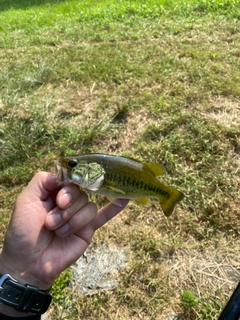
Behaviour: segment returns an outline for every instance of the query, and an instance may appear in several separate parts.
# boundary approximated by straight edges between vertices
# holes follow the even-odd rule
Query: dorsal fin
[[[161,164],[152,162],[150,163],[144,163],[143,170],[145,169],[149,171],[154,177],[157,177],[164,174],[165,173],[165,169]]]

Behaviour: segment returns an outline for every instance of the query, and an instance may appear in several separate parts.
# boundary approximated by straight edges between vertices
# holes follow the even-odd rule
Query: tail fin
[[[171,198],[159,198],[160,203],[165,216],[169,217],[173,212],[176,204],[184,198],[184,194],[179,191],[173,188],[168,187],[168,190],[171,196],[169,197]]]

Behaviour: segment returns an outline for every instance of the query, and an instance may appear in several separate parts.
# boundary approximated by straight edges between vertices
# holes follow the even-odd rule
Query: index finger
[[[105,224],[120,212],[126,207],[129,201],[128,199],[118,199],[118,203],[116,204],[113,202],[111,202],[99,210],[96,218],[91,223],[94,230],[96,230],[103,226]],[[121,207],[120,205],[121,203]]]

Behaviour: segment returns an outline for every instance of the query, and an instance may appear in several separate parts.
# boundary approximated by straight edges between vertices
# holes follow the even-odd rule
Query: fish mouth
[[[56,166],[57,170],[56,180],[57,182],[57,187],[62,187],[64,185],[69,184],[67,173],[67,169],[63,168],[62,167],[56,159],[54,162]]]
[[[77,185],[84,189],[85,189],[91,192],[97,192],[101,187],[104,181],[104,178],[105,172],[101,167],[101,174],[97,174],[97,176],[92,176],[90,171],[89,173],[89,168],[87,167],[88,170],[82,175],[78,175],[78,173],[70,172],[67,168],[63,167],[61,163],[57,160],[55,160],[54,163],[56,166],[57,172],[56,177],[57,187],[60,188],[69,184],[72,183]],[[94,165],[96,165],[95,162]],[[98,167],[100,166],[99,164]]]

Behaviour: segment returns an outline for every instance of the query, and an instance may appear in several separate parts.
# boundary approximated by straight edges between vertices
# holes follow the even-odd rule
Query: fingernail
[[[72,197],[70,193],[64,193],[60,198],[60,203],[61,207],[65,208],[66,207],[71,203],[72,199]]]
[[[123,206],[122,200],[120,199],[115,199],[111,202],[116,205],[117,205],[117,206],[122,208]]]
[[[54,213],[51,215],[50,216],[52,220],[52,223],[55,227],[61,223],[62,219],[62,218],[61,214],[57,213]]]
[[[61,237],[68,233],[69,229],[69,224],[65,223],[67,224],[65,224],[59,228],[60,229],[55,230],[56,235],[60,237]]]

